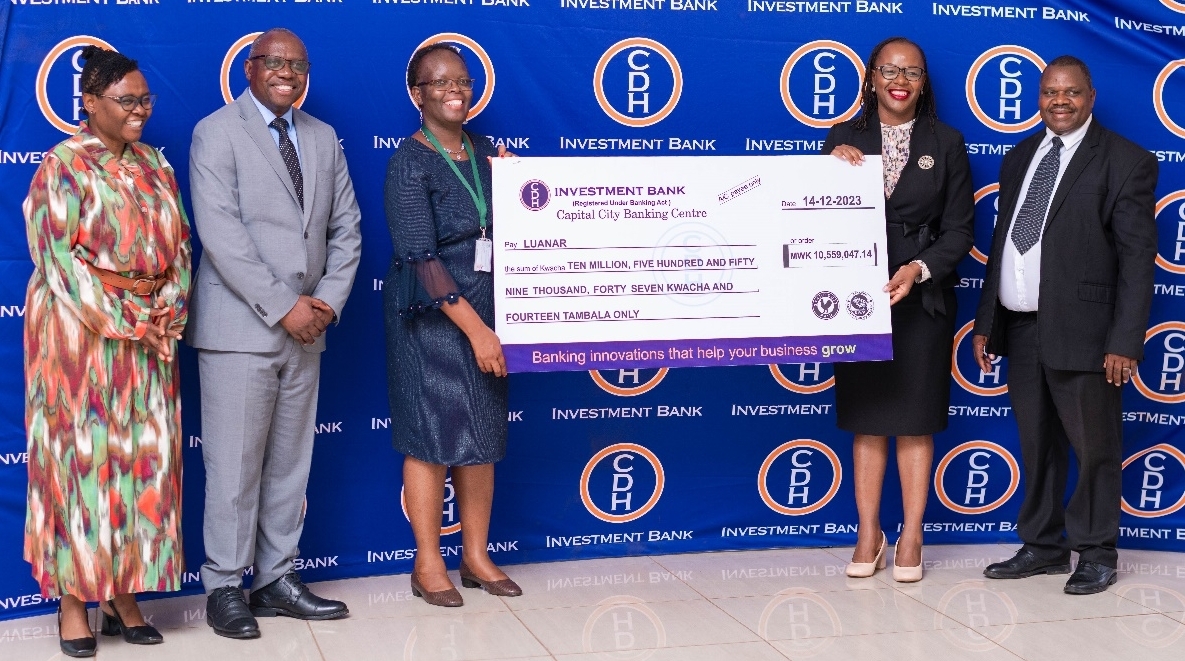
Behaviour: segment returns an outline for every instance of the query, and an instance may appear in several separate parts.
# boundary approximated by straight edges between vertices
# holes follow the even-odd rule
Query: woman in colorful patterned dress
[[[34,271],[28,286],[25,320],[26,412],[29,479],[24,554],[46,597],[59,597],[60,647],[69,656],[91,656],[96,650],[85,602],[101,602],[104,632],[137,644],[160,643],[161,635],[144,622],[135,600],[138,592],[179,590],[184,569],[181,542],[181,435],[175,343],[184,327],[190,275],[189,229],[173,170],[158,150],[138,141],[155,99],[135,62],[117,53],[88,46],[80,79],[87,119],[73,136],[54,147],[40,165],[23,206]]]
[[[865,154],[881,154],[887,228],[886,262],[891,276],[884,288],[891,300],[893,361],[836,363],[835,370],[837,424],[842,429],[854,433],[853,458],[855,496],[859,518],[857,544],[846,572],[850,577],[869,577],[886,564],[886,538],[879,520],[882,484],[888,458],[888,436],[895,436],[904,516],[894,555],[893,579],[912,583],[922,579],[922,519],[929,494],[934,434],[946,428],[950,386],[950,365],[957,305],[953,287],[959,281],[955,269],[973,243],[974,207],[970,167],[961,133],[939,120],[924,53],[917,44],[900,36],[884,40],[873,49],[866,67],[860,117],[832,126],[822,150],[854,165],[863,164]]]

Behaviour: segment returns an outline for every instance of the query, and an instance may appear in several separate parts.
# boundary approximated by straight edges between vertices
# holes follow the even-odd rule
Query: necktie
[[[1051,196],[1055,187],[1060,165],[1060,152],[1063,144],[1060,137],[1055,136],[1049,150],[1039,163],[1031,181],[1024,201],[1011,232],[1011,239],[1022,256],[1035,245],[1041,235]]]
[[[277,130],[279,134],[279,151],[288,170],[302,210],[304,206],[303,193],[303,178],[297,153],[287,131],[288,122],[283,118],[278,116],[268,125]]]

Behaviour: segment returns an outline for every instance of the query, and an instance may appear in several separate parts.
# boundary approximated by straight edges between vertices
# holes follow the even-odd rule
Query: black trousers
[[[1009,355],[1008,390],[1018,425],[1024,468],[1025,495],[1017,518],[1018,532],[1027,547],[1042,557],[1060,556],[1070,550],[1078,551],[1080,559],[1116,568],[1121,494],[1122,432],[1122,389],[1106,382],[1104,373],[1055,370],[1041,364],[1037,313],[1008,313],[1007,336]],[[1070,447],[1078,459],[1078,481],[1067,504],[1065,498]]]

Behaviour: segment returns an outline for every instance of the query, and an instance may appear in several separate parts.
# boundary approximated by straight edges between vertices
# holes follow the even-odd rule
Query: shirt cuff
[[[931,274],[927,265],[922,260],[914,260],[910,263],[919,265],[922,273],[915,279],[915,283],[925,282],[931,278]]]

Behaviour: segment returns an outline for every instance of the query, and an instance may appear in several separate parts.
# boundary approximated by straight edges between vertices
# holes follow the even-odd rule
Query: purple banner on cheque
[[[689,367],[799,363],[892,360],[891,334],[799,337],[657,340],[629,342],[591,342],[502,345],[509,372],[536,372],[628,368]]]

